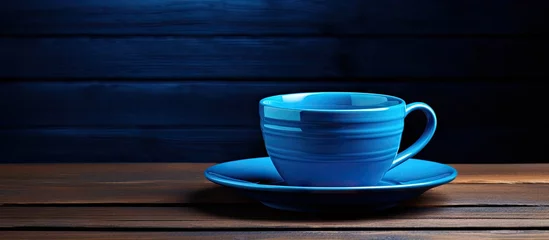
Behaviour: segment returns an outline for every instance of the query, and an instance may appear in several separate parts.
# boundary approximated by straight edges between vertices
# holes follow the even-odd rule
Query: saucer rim
[[[260,184],[232,178],[228,177],[219,177],[210,173],[212,168],[217,165],[227,163],[229,162],[219,163],[209,167],[204,171],[204,175],[208,180],[220,185],[225,186],[232,187],[240,189],[258,191],[256,190],[278,192],[296,192],[313,191],[317,192],[330,191],[342,192],[349,191],[387,190],[396,190],[432,187],[442,185],[451,182],[457,177],[458,173],[456,169],[449,165],[432,161],[414,158],[410,158],[408,161],[420,161],[443,165],[445,167],[452,173],[450,175],[434,180],[416,183],[384,186],[363,186],[341,187],[304,186],[295,186],[273,185]],[[243,161],[249,161],[259,159],[270,158],[268,157],[258,157],[256,158],[249,158],[230,161],[228,162]]]

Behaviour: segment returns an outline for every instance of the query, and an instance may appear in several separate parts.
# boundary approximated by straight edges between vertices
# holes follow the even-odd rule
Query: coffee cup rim
[[[264,107],[268,107],[280,109],[293,110],[299,111],[318,112],[344,113],[361,112],[370,112],[385,111],[390,109],[404,106],[406,103],[403,99],[398,97],[386,94],[373,93],[367,92],[349,92],[327,91],[320,91],[316,92],[300,92],[280,94],[270,96],[260,99],[260,105]],[[307,108],[275,105],[268,101],[285,96],[296,95],[302,95],[306,96],[315,94],[345,94],[362,95],[366,95],[384,97],[395,100],[399,101],[399,103],[394,105],[378,107],[370,107],[347,109],[318,108]]]

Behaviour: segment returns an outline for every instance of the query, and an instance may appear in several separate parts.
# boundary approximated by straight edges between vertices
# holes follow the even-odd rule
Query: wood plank
[[[164,240],[187,239],[191,240],[214,239],[241,239],[278,240],[298,238],[304,240],[329,239],[350,239],[354,240],[371,239],[442,239],[446,240],[455,239],[476,239],[480,240],[499,239],[513,240],[534,239],[544,240],[549,238],[549,231],[541,230],[500,230],[484,231],[480,230],[458,231],[404,231],[399,231],[274,231],[231,231],[195,232],[189,231],[179,232],[175,231],[163,232],[110,232],[106,231],[96,232],[62,231],[3,231],[2,234],[8,239],[14,240],[31,239],[46,239],[65,240],[69,239],[96,240],[123,240],[127,239],[144,240]]]
[[[545,164],[500,164],[496,165],[490,164],[454,164],[453,166],[458,170],[459,176],[452,182],[457,183],[480,183],[513,184],[549,183],[549,179],[547,176],[549,170]]]
[[[120,35],[142,35],[237,34],[251,35],[260,34],[293,34],[297,35],[308,34],[326,35],[331,34],[521,34],[546,33],[547,14],[549,6],[545,0],[522,1],[518,0],[449,0],[444,2],[433,0],[418,0],[414,1],[398,0],[375,1],[353,0],[342,1],[320,0],[280,0],[276,1],[262,0],[255,1],[193,0],[179,1],[175,0],[153,1],[142,0],[130,1],[86,0],[74,1],[52,0],[11,1],[0,9],[0,27],[4,36],[41,34],[78,35],[97,34]],[[32,18],[23,18],[19,16],[32,16]]]
[[[541,221],[549,220],[549,207],[440,207],[436,208],[426,207],[415,207],[397,208],[390,211],[373,214],[322,214],[286,212],[268,208],[259,204],[214,204],[202,206],[156,207],[126,207],[122,206],[108,207],[80,206],[76,207],[58,206],[22,206],[12,207],[8,206],[0,207],[0,228],[13,227],[64,227],[68,223],[73,223],[73,227],[105,227],[109,226],[101,226],[110,223],[112,227],[138,227],[137,225],[149,227],[157,227],[168,226],[160,222],[173,222],[173,226],[184,227],[193,226],[187,221],[204,222],[227,221],[234,220],[235,224],[228,223],[225,227],[247,227],[266,221],[275,222],[284,222],[290,227],[304,227],[300,222],[311,222],[321,216],[325,221],[315,227],[328,226],[349,217],[355,218],[356,223],[376,220],[435,219],[456,219],[481,220],[492,219],[496,221],[500,219],[530,220],[537,219]],[[213,228],[224,227],[208,224],[202,224],[201,228]],[[412,222],[400,227],[408,228]]]
[[[273,95],[296,92],[337,91],[371,92],[394,95],[402,98],[409,103],[419,101],[428,103],[436,112],[441,128],[450,127],[500,127],[510,129],[527,129],[531,131],[544,131],[545,121],[541,118],[525,118],[523,114],[524,108],[509,108],[522,101],[529,108],[544,107],[546,89],[542,83],[527,82],[527,79],[516,78],[509,82],[502,80],[496,83],[492,81],[478,82],[484,79],[442,79],[434,81],[419,81],[415,79],[403,79],[399,81],[392,81],[383,79],[358,81],[295,81],[291,82],[271,81],[190,81],[102,82],[98,80],[82,82],[0,82],[0,110],[2,114],[0,121],[0,127],[10,129],[16,128],[59,127],[65,128],[80,127],[103,127],[110,128],[135,126],[140,128],[164,126],[173,127],[184,126],[230,126],[259,128],[258,106],[260,99]],[[417,121],[421,127],[424,123],[420,113]]]
[[[544,141],[537,141],[538,135],[549,134],[544,118],[525,118],[523,114],[524,108],[508,108],[528,98],[527,108],[544,107],[545,88],[539,84],[525,83],[424,82],[300,82],[103,82],[76,82],[4,83],[0,85],[0,110],[3,114],[0,120],[0,142],[1,162],[220,162],[249,157],[266,156],[259,128],[258,103],[261,98],[281,93],[317,91],[355,91],[384,93],[399,96],[410,102],[418,101],[427,102],[435,109],[439,123],[435,137],[417,157],[447,163],[523,163],[548,161],[538,149],[544,149]],[[407,146],[417,139],[424,127],[424,116],[414,113],[407,118],[402,147]],[[455,146],[461,146],[457,152]]]
[[[32,164],[3,164],[0,173],[0,204],[76,204],[99,203],[144,204],[156,203],[161,204],[251,203],[251,201],[231,189],[219,187],[203,178],[203,170],[212,164],[174,164]],[[459,176],[456,182],[433,189],[424,194],[418,201],[411,202],[409,206],[499,206],[504,205],[545,206],[549,203],[549,184],[533,184],[540,182],[540,174],[548,171],[549,165],[541,164],[533,167],[516,167],[516,174],[509,170],[499,175],[495,175],[498,165],[481,167],[474,170],[487,175],[480,174],[474,177],[466,173],[459,173],[467,176],[463,181],[467,183],[479,183],[477,184],[460,184]],[[484,181],[497,181],[510,184],[485,184]],[[506,176],[520,175],[505,182]],[[530,172],[535,167],[540,168]],[[516,184],[519,181],[526,184]]]
[[[54,183],[73,183],[77,184],[84,183],[113,183],[122,182],[131,183],[163,181],[177,181],[199,183],[207,183],[202,171],[215,163],[110,163],[106,164],[88,163],[70,163],[66,164],[2,164],[0,170],[0,183],[31,183],[35,182]],[[451,164],[459,173],[457,177],[451,184],[530,184],[549,183],[546,175],[549,171],[549,164]]]
[[[309,37],[297,38],[278,37],[272,38],[240,37],[149,37],[127,38],[40,38],[0,39],[0,62],[5,63],[0,70],[0,77],[5,78],[150,78],[250,78],[275,77],[311,78],[334,77],[478,77],[549,77],[549,72],[544,63],[549,61],[549,49],[544,38],[416,38],[412,37],[390,38],[313,38]]]
[[[259,128],[229,128],[216,126],[208,128],[164,129],[141,129],[137,128],[115,129],[89,129],[67,128],[12,130],[0,130],[0,141],[1,163],[69,163],[73,162],[88,163],[133,162],[222,162],[246,158],[267,156],[262,136]],[[536,141],[536,135],[548,131],[546,129],[535,132],[524,129],[510,129],[503,127],[491,127],[473,126],[469,128],[440,128],[427,147],[414,157],[445,163],[547,163],[542,152],[536,151],[544,146],[544,142]],[[417,139],[423,126],[415,126],[409,124],[402,141],[402,146],[408,146]],[[455,151],[456,146],[461,146],[460,151]],[[510,149],[507,151],[499,151],[502,149]],[[468,145],[461,145],[466,141]]]
[[[59,163],[82,162],[92,163],[121,162],[221,162],[258,156],[266,156],[260,129],[215,127],[207,128],[163,129],[144,129],[136,128],[114,129],[101,129],[93,128],[89,129],[67,128],[16,130],[0,130],[0,151],[2,152],[1,163]]]
[[[0,193],[0,203],[7,204],[147,204],[195,204],[218,203],[249,203],[253,201],[230,189],[215,186],[209,183],[197,183],[191,184],[186,182],[165,180],[167,181],[152,181],[121,183],[116,182],[71,184],[58,183],[54,184],[19,184],[12,186],[4,186]],[[536,184],[524,185],[507,185],[477,184],[473,185],[453,184],[433,189],[426,193],[416,202],[409,203],[413,206],[465,206],[476,205],[483,206],[490,205],[494,206],[509,205],[532,206],[546,206],[549,201],[549,186]]]
[[[272,229],[314,229],[333,230],[343,228],[348,229],[423,229],[427,228],[431,229],[440,228],[448,229],[481,228],[503,229],[510,228],[544,228],[549,226],[549,211],[547,207],[519,207],[493,208],[489,207],[455,208],[405,208],[376,215],[347,214],[343,215],[317,215],[290,213],[273,210],[263,206],[246,204],[241,206],[225,205],[198,207],[180,207],[174,208],[158,207],[154,208],[146,207],[0,207],[0,229],[21,228],[70,228],[101,228],[120,229],[127,228],[140,229],[162,228],[195,230],[202,229]],[[322,221],[317,220],[322,217]]]

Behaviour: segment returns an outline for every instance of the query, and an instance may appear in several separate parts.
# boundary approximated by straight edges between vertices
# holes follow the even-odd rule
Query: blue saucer
[[[205,177],[216,184],[237,189],[246,195],[270,207],[283,210],[309,212],[342,211],[346,210],[359,211],[377,211],[389,208],[416,197],[430,189],[450,182],[456,178],[458,172],[450,166],[425,160],[411,159],[387,172],[382,180],[378,185],[372,186],[346,187],[311,187],[289,186],[285,184],[268,156],[261,158],[253,158],[221,163],[208,168],[205,172]]]

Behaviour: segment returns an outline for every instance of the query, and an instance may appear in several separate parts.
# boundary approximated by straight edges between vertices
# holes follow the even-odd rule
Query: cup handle
[[[420,110],[426,115],[427,119],[426,127],[424,131],[418,140],[413,144],[402,152],[398,153],[390,168],[391,169],[399,165],[415,155],[425,147],[430,140],[434,134],[437,126],[437,119],[435,114],[432,108],[426,104],[421,102],[415,102],[407,105],[405,111],[405,117],[411,112],[416,110]]]

